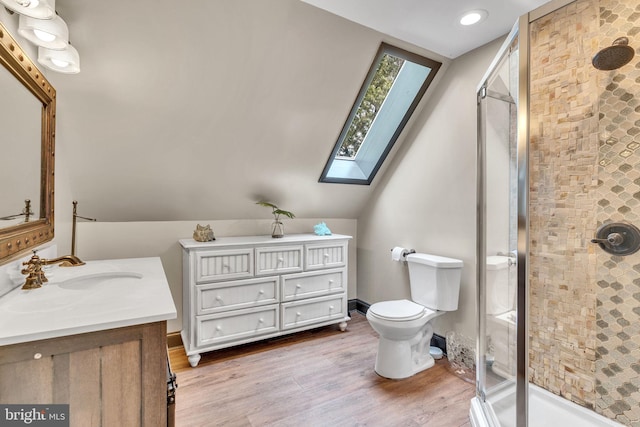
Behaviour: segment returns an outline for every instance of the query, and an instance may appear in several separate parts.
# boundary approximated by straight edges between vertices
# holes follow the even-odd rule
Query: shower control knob
[[[619,233],[612,233],[607,236],[607,238],[595,238],[590,241],[593,243],[601,243],[608,244],[612,246],[618,246],[623,243],[624,239],[624,237]]]
[[[598,229],[595,238],[591,239],[591,243],[596,243],[605,251],[613,255],[630,255],[640,250],[640,230],[632,224],[622,223],[610,223],[604,225]]]

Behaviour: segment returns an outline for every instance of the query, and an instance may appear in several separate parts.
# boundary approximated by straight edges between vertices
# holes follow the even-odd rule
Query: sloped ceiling
[[[301,217],[332,217],[355,218],[372,189],[365,186],[322,184],[317,182],[382,37],[376,32],[295,0],[262,1],[252,0],[175,2],[166,0],[112,1],[86,1],[58,0],[55,7],[69,25],[71,42],[81,54],[81,73],[76,75],[48,74],[58,93],[57,157],[64,157],[72,196],[79,201],[83,215],[98,217],[99,221],[127,221],[268,218],[270,211],[254,202],[266,198]]]
[[[179,2],[166,0],[106,1],[57,0],[56,9],[69,25],[71,42],[80,52],[82,73],[75,75],[47,74],[58,91],[57,155],[58,165],[66,170],[58,175],[57,185],[68,185],[72,197],[79,201],[83,215],[96,217],[101,221],[134,221],[269,218],[269,212],[254,202],[265,198],[302,217],[357,218],[380,176],[372,186],[321,184],[317,181],[381,40],[394,41],[386,35],[297,0],[194,0]]]
[[[549,2],[549,0],[459,0],[453,1],[427,0],[301,0],[350,20],[432,51],[449,58],[455,58],[489,42],[509,32],[518,17]],[[459,19],[463,14],[473,10],[483,10],[488,12],[487,18],[477,25],[465,27],[459,24]]]

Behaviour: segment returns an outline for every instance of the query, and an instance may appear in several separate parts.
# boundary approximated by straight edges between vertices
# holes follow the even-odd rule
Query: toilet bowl
[[[395,379],[407,378],[434,365],[434,360],[430,353],[430,343],[433,333],[431,320],[449,311],[457,311],[461,272],[463,263],[459,260],[433,255],[414,253],[406,256],[410,280],[411,300],[405,299],[379,302],[371,305],[367,312],[367,318],[371,326],[380,336],[374,371],[383,377]]]
[[[432,310],[408,300],[395,300],[376,303],[369,308],[366,316],[373,329],[380,335],[374,370],[380,375],[386,378],[397,379],[407,378],[434,365],[434,360],[429,351],[433,330],[430,321],[445,312]]]

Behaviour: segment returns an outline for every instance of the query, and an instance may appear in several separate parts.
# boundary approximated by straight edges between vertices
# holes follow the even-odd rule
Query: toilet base
[[[429,345],[426,346],[426,351],[421,347],[425,347],[422,342],[412,345],[411,341],[396,341],[380,337],[378,350],[374,369],[377,374],[383,377],[391,379],[402,379],[410,377],[424,370],[431,368],[435,363],[434,359],[429,353]]]

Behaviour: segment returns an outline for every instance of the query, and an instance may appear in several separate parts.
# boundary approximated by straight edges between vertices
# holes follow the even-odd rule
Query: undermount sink
[[[96,287],[103,286],[124,285],[135,284],[122,279],[140,279],[144,276],[140,273],[130,272],[124,272],[110,271],[108,272],[96,273],[70,278],[64,281],[54,284],[63,289],[74,290],[95,290]]]
[[[23,291],[13,295],[10,301],[6,301],[3,309],[16,313],[51,312],[63,309],[70,309],[81,304],[89,297],[95,297],[102,293],[113,292],[117,287],[121,293],[131,286],[135,286],[137,281],[143,278],[142,274],[136,272],[116,271],[81,271],[76,272],[71,268],[65,268],[63,275],[56,272],[51,279],[40,288]]]

